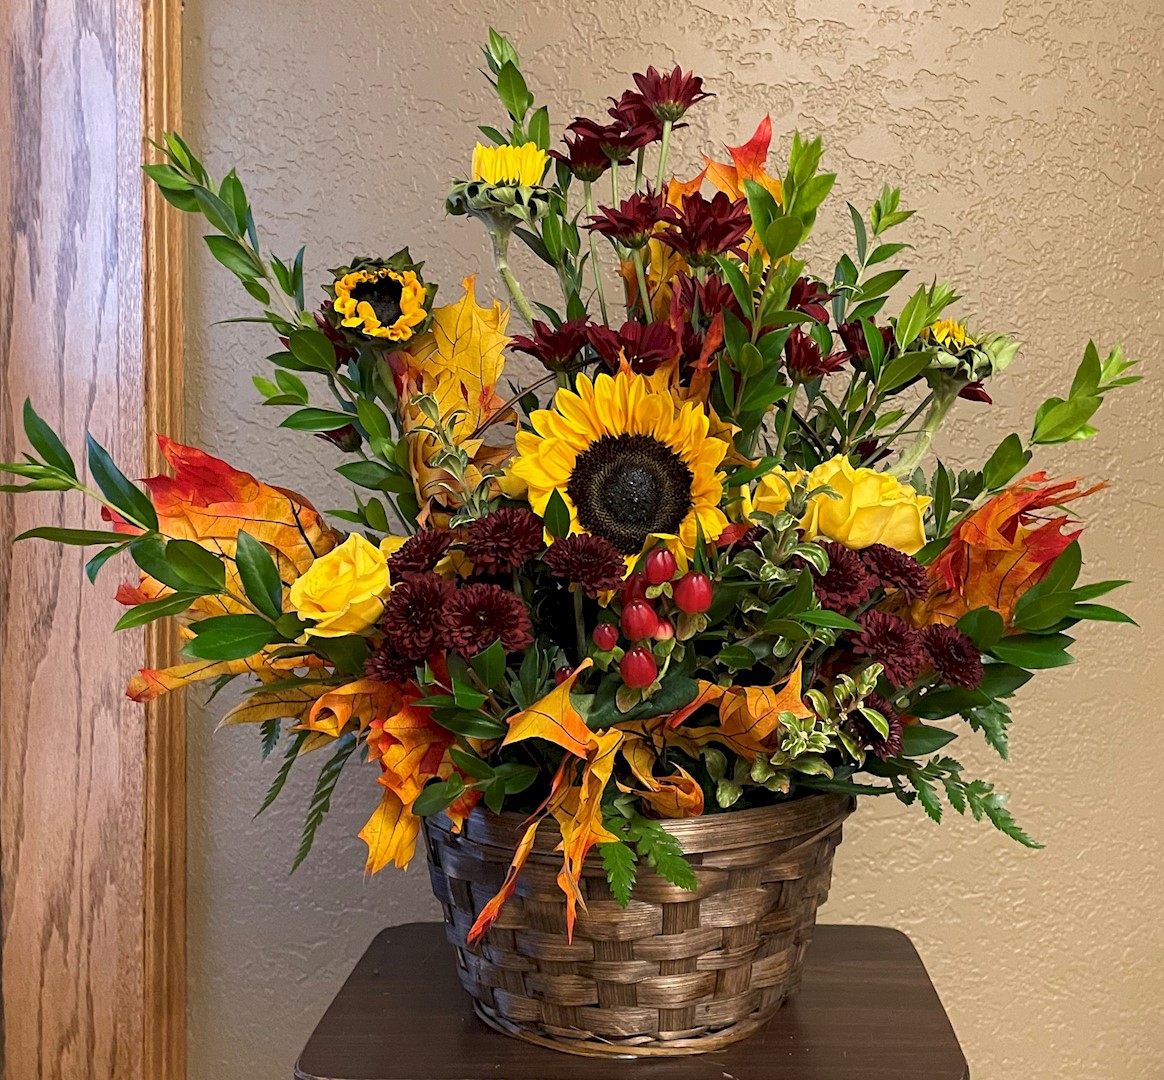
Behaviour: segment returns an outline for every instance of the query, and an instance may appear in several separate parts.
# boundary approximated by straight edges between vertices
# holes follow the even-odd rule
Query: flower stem
[[[535,316],[534,312],[521,287],[509,266],[507,256],[511,230],[503,226],[490,228],[490,234],[492,241],[493,259],[495,267],[510,295],[512,302],[524,320],[532,327]]]
[[[601,276],[601,269],[598,257],[598,250],[595,232],[590,230],[590,246],[592,270],[603,323],[609,325],[606,301]],[[596,214],[591,181],[584,181],[584,188],[586,207],[588,215],[592,216]]]
[[[933,439],[944,421],[960,390],[959,383],[952,381],[945,381],[934,389],[928,411],[924,421],[913,441],[902,453],[897,463],[890,472],[898,479],[908,479],[924,458],[929,449]]]
[[[653,320],[653,315],[648,287],[645,273],[641,248],[634,248],[632,252],[638,286],[640,302],[643,308],[645,321],[650,324]]]
[[[638,193],[641,188],[644,173],[645,151],[645,146],[638,149],[636,160],[636,166],[634,184],[634,192]]]
[[[673,121],[665,120],[663,126],[656,182],[656,189],[662,192],[669,150],[669,145],[673,125]]]
[[[797,386],[793,383],[793,393],[785,400],[782,421],[774,456],[782,462],[786,443],[790,430],[794,414],[794,406]]]
[[[583,614],[583,602],[582,593],[579,587],[575,585],[573,593],[574,614],[577,639],[578,659],[579,664],[587,654],[587,639]]]

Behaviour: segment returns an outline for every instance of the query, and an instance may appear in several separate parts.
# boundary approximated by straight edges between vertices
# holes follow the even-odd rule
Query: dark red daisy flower
[[[750,331],[749,321],[743,315],[731,286],[718,275],[709,273],[703,282],[698,282],[694,277],[684,274],[678,275],[673,282],[674,293],[682,310],[690,317],[695,310],[697,300],[700,320],[709,323],[718,314],[728,311],[744,322]]]
[[[466,657],[475,655],[499,640],[507,652],[524,651],[533,641],[531,621],[525,603],[514,592],[493,584],[471,584],[454,590],[445,603],[443,624],[449,647]]]
[[[852,635],[853,651],[859,656],[867,657],[883,666],[885,676],[894,687],[910,685],[925,667],[928,659],[920,633],[899,617],[881,611],[869,611],[857,619],[862,627],[861,633]]]
[[[575,584],[590,597],[596,597],[600,592],[619,588],[622,584],[626,569],[625,560],[616,547],[603,537],[584,534],[575,534],[556,540],[543,557],[543,561],[553,575]]]
[[[651,239],[657,223],[674,221],[675,211],[667,206],[662,195],[654,193],[649,189],[643,193],[636,193],[623,200],[618,208],[599,206],[599,213],[589,218],[586,228],[598,232],[631,248],[643,248]]]
[[[452,540],[452,533],[449,529],[432,528],[419,530],[389,557],[388,564],[392,578],[408,573],[419,573],[433,570],[445,553]]]
[[[678,65],[669,74],[662,74],[651,65],[645,73],[637,73],[632,76],[645,103],[660,121],[673,121],[680,119],[691,106],[713,95],[704,91],[702,79],[689,72],[685,74]]]
[[[785,346],[784,354],[786,371],[793,382],[804,383],[837,372],[848,361],[848,354],[844,352],[835,352],[824,357],[820,347],[812,337],[797,326],[792,329]]]
[[[626,90],[618,100],[611,98],[612,104],[607,113],[628,131],[635,133],[635,138],[646,138],[645,144],[661,140],[663,127],[661,121],[655,114],[642,94],[632,90]]]
[[[787,309],[800,311],[808,315],[818,323],[827,324],[829,320],[827,302],[833,299],[838,293],[828,290],[824,283],[801,276],[793,285],[787,305]]]
[[[386,642],[380,645],[368,656],[364,666],[366,676],[381,682],[391,684],[402,684],[413,680],[416,675],[416,661],[401,656]]]
[[[584,117],[577,117],[567,128],[572,134],[595,141],[610,160],[621,164],[629,161],[634,152],[654,141],[653,132],[642,127],[628,128],[622,121],[616,121],[606,124]]]
[[[837,331],[854,366],[861,371],[867,370],[870,355],[862,324],[858,321],[849,321],[838,326]],[[886,356],[889,356],[894,341],[892,328],[887,326],[878,328],[883,340]]]
[[[578,180],[585,182],[594,182],[611,166],[611,160],[606,154],[599,140],[587,135],[578,135],[572,140],[565,136],[563,140],[568,150],[564,153],[554,150],[549,151],[550,156],[563,163]],[[629,163],[629,157],[619,164]]]
[[[495,511],[470,523],[467,531],[466,554],[476,574],[499,574],[515,569],[544,547],[542,520],[529,509],[522,507],[507,507]]]
[[[379,626],[385,637],[385,646],[395,654],[406,659],[421,660],[447,645],[444,622],[444,610],[454,591],[452,585],[433,573],[408,573],[394,583]]]
[[[909,600],[921,600],[928,595],[930,584],[926,570],[915,557],[883,544],[874,544],[859,551],[859,557],[877,585],[889,589],[897,589]]]
[[[590,326],[588,317],[565,322],[555,329],[543,321],[533,320],[533,336],[515,335],[511,341],[511,348],[535,357],[549,371],[573,371],[580,367],[579,355],[588,343]]]
[[[958,397],[967,400],[988,404],[993,404],[993,400],[985,389],[984,385],[982,381],[977,381],[966,384],[959,392]]]
[[[854,731],[864,747],[881,760],[886,760],[899,754],[903,748],[904,727],[899,712],[887,701],[878,695],[872,695],[864,700],[864,704],[880,714],[886,721],[888,728],[888,735],[883,737],[863,715],[855,714],[852,718]]]
[[[340,428],[325,432],[316,432],[316,437],[331,443],[346,453],[355,452],[362,444],[362,437],[353,425],[349,424]]]
[[[751,219],[746,199],[732,200],[725,192],[718,192],[709,200],[698,192],[682,196],[680,212],[675,219],[675,228],[665,230],[657,237],[693,266],[707,266],[712,264],[716,255],[735,249],[746,236],[751,225]]]
[[[592,325],[589,332],[590,343],[608,368],[616,371],[624,357],[635,373],[647,375],[652,374],[664,363],[675,357],[680,348],[674,330],[670,324],[664,322],[642,323],[632,321],[626,323],[617,331],[602,325]]]
[[[983,679],[984,671],[980,652],[969,637],[954,626],[940,625],[931,625],[922,630],[922,638],[927,653],[935,671],[948,685],[970,689],[976,689]]]
[[[838,543],[829,542],[824,545],[830,563],[825,574],[814,578],[814,588],[822,606],[829,610],[847,614],[868,599],[875,585],[858,554]]]

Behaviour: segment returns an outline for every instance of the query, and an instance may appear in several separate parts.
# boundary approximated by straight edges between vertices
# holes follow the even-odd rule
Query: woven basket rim
[[[659,824],[676,838],[687,855],[751,847],[761,843],[785,839],[811,832],[848,817],[855,808],[855,800],[849,795],[820,792],[765,806],[735,811],[730,810],[683,819],[660,819]],[[507,810],[498,816],[480,805],[466,821],[461,836],[470,842],[484,846],[512,850],[520,837],[527,816]],[[551,853],[560,841],[555,829],[540,831],[533,850],[541,854]],[[443,812],[426,818],[426,826],[453,834],[452,823]]]

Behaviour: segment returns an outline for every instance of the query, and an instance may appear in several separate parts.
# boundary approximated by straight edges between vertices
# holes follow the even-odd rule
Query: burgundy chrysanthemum
[[[818,323],[827,324],[830,319],[826,303],[836,296],[836,292],[829,291],[823,283],[800,276],[793,285],[787,305],[788,310],[798,310],[808,315]]]
[[[400,656],[388,643],[382,643],[366,659],[364,667],[366,676],[384,683],[399,684],[414,680],[416,672],[416,661]]]
[[[858,321],[850,321],[837,326],[837,331],[855,368],[863,371],[867,370],[870,354],[862,323]],[[892,328],[887,326],[877,328],[881,335],[887,358],[890,354],[894,341]]]
[[[663,195],[655,193],[649,189],[645,192],[635,193],[623,200],[618,208],[600,206],[598,214],[590,217],[586,227],[621,243],[630,248],[640,248],[649,243],[657,224],[664,221],[672,221],[675,217],[674,210],[666,205]]]
[[[855,609],[868,598],[875,584],[857,553],[838,543],[828,542],[824,546],[829,559],[828,569],[824,575],[814,578],[814,588],[823,608],[846,614]]]
[[[886,721],[888,728],[888,736],[882,736],[865,717],[858,714],[853,717],[855,731],[863,746],[881,760],[886,760],[899,754],[903,747],[903,737],[904,729],[900,716],[890,703],[878,695],[872,695],[865,699],[864,704],[882,715]]]
[[[526,649],[533,641],[531,621],[525,604],[514,592],[493,584],[471,584],[453,591],[445,602],[443,623],[449,647],[467,657],[475,655],[499,640],[507,651],[512,652]]]
[[[746,199],[733,200],[724,192],[718,192],[709,200],[697,191],[683,196],[674,228],[662,231],[658,238],[680,255],[692,266],[706,266],[712,263],[716,255],[735,249],[746,236],[751,225],[751,219]]]
[[[590,343],[608,368],[616,371],[624,357],[635,373],[650,375],[664,363],[674,358],[679,350],[679,343],[676,339],[674,328],[667,322],[640,323],[632,321],[626,323],[617,331],[602,325],[593,325],[589,332]]]
[[[518,567],[543,547],[543,523],[532,511],[523,507],[505,507],[475,520],[468,527],[466,547],[466,554],[476,574],[495,574],[507,572]]]
[[[432,528],[420,530],[412,536],[390,557],[388,562],[390,573],[394,580],[399,574],[431,572],[444,555],[452,540],[452,532],[446,529]]]
[[[543,561],[553,575],[575,584],[591,597],[596,597],[600,592],[617,588],[622,584],[626,569],[625,560],[616,547],[603,537],[584,534],[575,534],[556,540],[543,557]]]
[[[869,573],[881,587],[899,590],[910,601],[923,599],[928,595],[930,584],[926,570],[914,557],[891,547],[877,543],[861,550],[859,555]]]
[[[653,141],[655,137],[653,131],[641,126],[630,127],[618,120],[605,124],[585,117],[577,117],[568,127],[569,131],[576,136],[595,141],[610,160],[620,164],[628,160],[633,153]]]
[[[846,363],[849,354],[842,352],[835,352],[824,357],[819,346],[813,338],[798,327],[794,327],[791,332],[785,345],[784,353],[786,370],[791,380],[798,383],[805,383],[836,372]]]
[[[567,137],[562,138],[567,148],[565,153],[554,150],[549,151],[550,156],[563,163],[578,180],[585,182],[594,182],[611,166],[611,160],[605,153],[599,140],[589,135],[579,134],[572,140]],[[625,158],[620,164],[629,163],[630,158]]]
[[[516,351],[523,352],[534,357],[550,371],[571,371],[579,367],[579,355],[588,342],[589,317],[565,321],[556,329],[541,321],[535,319],[532,324],[533,336],[514,335],[510,346]]]
[[[986,390],[982,381],[974,381],[961,388],[958,395],[959,398],[987,404],[993,404],[993,400]]]
[[[982,681],[984,671],[980,652],[967,635],[953,626],[941,625],[930,625],[921,632],[924,646],[935,671],[949,685],[975,690]]]
[[[453,586],[434,573],[406,573],[394,584],[379,625],[385,637],[386,647],[405,659],[422,660],[446,645],[444,610],[454,591]]]
[[[899,617],[881,611],[869,611],[858,619],[863,631],[852,636],[853,650],[858,656],[865,656],[881,664],[888,681],[896,687],[907,685],[914,681],[926,665],[928,657],[919,632]]]
[[[662,74],[654,66],[650,66],[645,73],[637,73],[632,76],[643,99],[654,115],[661,121],[675,121],[681,118],[692,105],[713,95],[702,90],[703,80],[689,72],[685,74],[678,65],[669,74]]]
[[[647,101],[641,93],[627,89],[618,99],[610,98],[611,104],[608,113],[616,123],[624,127],[627,131],[635,133],[635,138],[645,139],[644,144],[661,140],[663,124],[654,113]]]
[[[708,274],[703,282],[698,282],[693,276],[682,274],[676,277],[673,284],[674,293],[680,308],[689,318],[696,309],[696,300],[701,321],[709,323],[721,312],[729,312],[739,318],[750,333],[750,324],[740,309],[738,302],[729,284],[716,274]]]

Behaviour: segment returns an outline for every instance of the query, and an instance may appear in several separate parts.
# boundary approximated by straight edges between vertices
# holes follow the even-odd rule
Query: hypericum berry
[[[644,599],[647,583],[645,575],[641,572],[634,572],[624,580],[620,590],[620,602],[625,605],[636,599]]]
[[[627,651],[620,663],[619,669],[622,680],[625,685],[633,689],[641,689],[650,685],[655,680],[657,672],[655,660],[651,652],[641,646],[636,646]]]
[[[658,617],[654,609],[647,601],[640,599],[633,599],[624,607],[620,621],[622,630],[626,637],[632,641],[642,640],[651,637],[656,631],[658,624]]]
[[[645,562],[645,576],[648,584],[654,586],[663,584],[672,580],[677,570],[677,564],[674,555],[668,550],[664,548],[657,548],[649,553]]]
[[[711,581],[706,575],[696,572],[688,572],[674,587],[673,598],[676,605],[680,610],[688,614],[697,614],[707,611],[711,604],[713,591]]]
[[[560,685],[573,674],[573,667],[565,666],[555,670],[554,675],[555,686]]]
[[[652,635],[655,640],[662,641],[667,641],[672,639],[675,635],[675,629],[673,624],[668,620],[664,618],[660,618],[655,633]]]
[[[606,652],[613,650],[618,643],[619,635],[618,629],[613,623],[599,623],[592,632],[592,641],[599,650]]]

